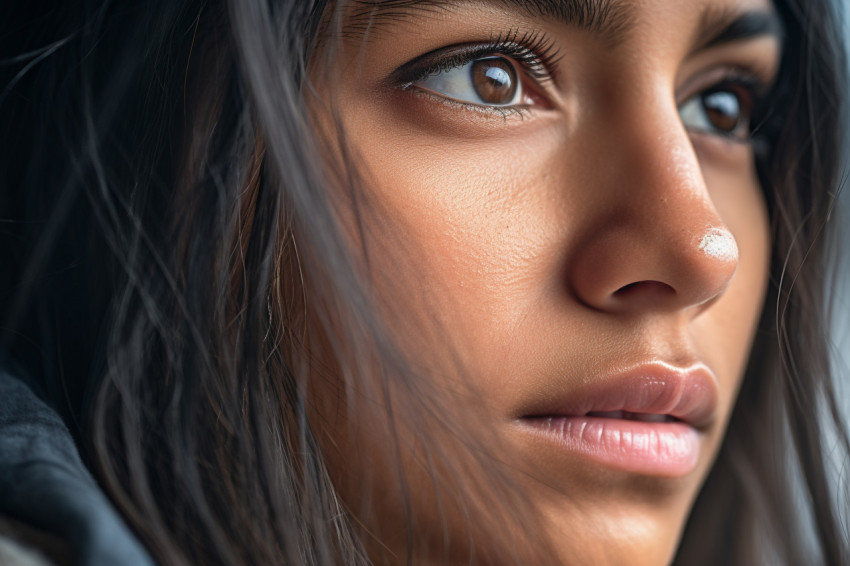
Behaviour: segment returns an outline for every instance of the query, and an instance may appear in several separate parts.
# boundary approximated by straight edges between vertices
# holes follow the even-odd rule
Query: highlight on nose
[[[702,237],[699,244],[699,250],[708,256],[715,258],[721,261],[737,263],[739,254],[736,240],[727,229],[714,227],[708,230]]]
[[[571,277],[574,291],[582,302],[592,308],[606,312],[636,314],[643,311],[673,311],[704,304],[722,294],[728,286],[737,268],[739,256],[738,244],[730,231],[723,226],[712,223],[705,226],[689,230],[681,225],[672,231],[648,232],[612,228],[612,232],[598,235],[580,254],[578,261],[574,264]]]

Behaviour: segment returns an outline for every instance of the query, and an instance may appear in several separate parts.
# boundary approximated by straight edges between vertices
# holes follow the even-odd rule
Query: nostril
[[[675,289],[671,286],[663,282],[651,280],[644,280],[631,283],[624,286],[614,292],[613,296],[619,300],[630,301],[640,297],[646,300],[656,300],[675,297],[676,293]]]
[[[731,281],[737,268],[739,252],[736,240],[729,230],[715,222],[705,223],[699,219],[671,220],[659,228],[656,221],[647,217],[645,225],[633,225],[621,220],[613,221],[605,230],[593,235],[589,245],[583,248],[572,264],[568,274],[570,284],[580,301],[595,309],[618,313],[655,312],[687,309],[695,317],[715,298],[721,296]],[[701,309],[688,309],[700,305]]]

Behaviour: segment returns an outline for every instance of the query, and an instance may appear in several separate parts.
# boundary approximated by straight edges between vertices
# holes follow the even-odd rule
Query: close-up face
[[[752,136],[779,68],[781,26],[769,0],[441,1],[350,2],[328,17],[312,71],[320,123],[324,109],[332,108],[377,221],[393,225],[377,245],[362,237],[370,271],[378,274],[378,296],[396,312],[428,313],[434,324],[391,325],[401,346],[436,386],[464,392],[483,434],[499,448],[499,463],[523,493],[563,562],[581,564],[666,564],[672,559],[692,505],[717,455],[745,371],[767,289],[771,245],[764,191],[757,178]],[[401,506],[390,503],[360,510],[352,490],[363,488],[358,477],[380,482],[381,473],[362,473],[375,442],[364,428],[352,435],[332,402],[313,415],[330,462],[344,462],[350,485],[336,475],[342,497],[378,543],[366,544],[377,563],[405,562],[407,554],[392,526],[403,520]],[[428,487],[410,487],[411,508],[427,518]],[[434,533],[459,520],[449,511],[431,520]],[[414,564],[437,560],[424,547],[413,550]]]

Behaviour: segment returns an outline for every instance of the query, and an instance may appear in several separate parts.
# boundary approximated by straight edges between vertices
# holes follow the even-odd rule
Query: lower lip
[[[537,433],[554,441],[568,451],[585,456],[606,466],[632,473],[668,477],[680,477],[688,474],[696,468],[700,452],[700,434],[692,427],[682,422],[647,422],[610,418],[586,416],[569,416],[565,417],[548,417],[522,419],[523,424]]]

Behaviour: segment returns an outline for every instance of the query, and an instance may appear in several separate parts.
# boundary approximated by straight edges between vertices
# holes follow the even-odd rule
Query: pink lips
[[[700,431],[711,424],[717,404],[717,388],[712,373],[703,364],[680,369],[662,362],[638,366],[604,379],[597,380],[570,392],[562,398],[541,403],[519,421],[523,426],[553,441],[561,448],[587,457],[604,465],[633,473],[674,477],[686,475],[696,468],[701,450]]]

